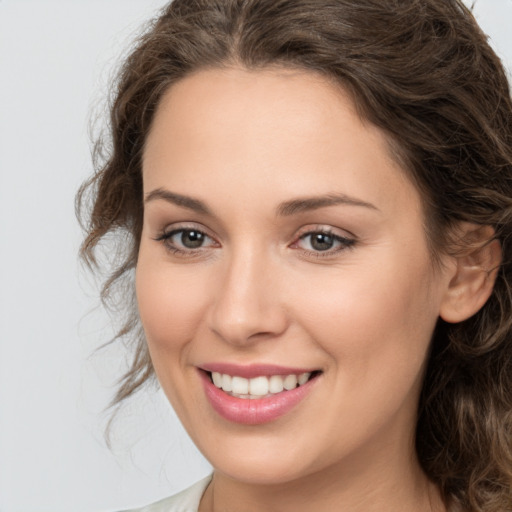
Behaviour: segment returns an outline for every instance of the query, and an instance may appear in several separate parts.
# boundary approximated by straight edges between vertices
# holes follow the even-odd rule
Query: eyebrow
[[[328,195],[299,198],[282,203],[277,210],[279,216],[289,216],[307,211],[338,205],[344,205],[362,207],[378,211],[380,211],[375,205],[344,194],[328,194]]]
[[[278,216],[291,216],[296,214],[331,206],[342,205],[354,206],[368,208],[376,211],[380,211],[375,205],[344,194],[329,194],[321,196],[314,196],[295,199],[281,203],[277,209]],[[186,208],[203,215],[213,216],[212,212],[205,203],[198,199],[172,192],[162,188],[158,188],[146,194],[145,203],[155,200],[162,200]]]
[[[212,213],[205,203],[197,199],[172,192],[161,188],[158,188],[146,194],[145,203],[159,199],[193,211],[200,214],[212,216]]]

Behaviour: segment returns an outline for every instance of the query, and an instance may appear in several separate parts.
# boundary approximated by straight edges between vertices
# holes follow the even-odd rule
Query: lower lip
[[[236,423],[248,425],[254,425],[266,423],[273,421],[288,413],[304,399],[309,393],[318,377],[311,378],[307,383],[292,390],[286,391],[267,397],[256,399],[244,399],[231,396],[215,386],[206,372],[200,371],[206,395],[212,407],[220,416],[229,421]]]

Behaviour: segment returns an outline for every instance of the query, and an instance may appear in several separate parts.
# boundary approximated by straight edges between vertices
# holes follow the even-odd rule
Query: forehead
[[[219,192],[227,187],[241,197],[249,188],[254,196],[260,190],[257,183],[265,183],[287,196],[334,192],[364,196],[364,200],[372,202],[385,200],[391,204],[410,198],[418,199],[418,193],[391,155],[387,138],[379,129],[361,119],[350,96],[344,90],[317,74],[302,71],[274,68],[252,71],[241,69],[216,69],[197,72],[172,86],[163,97],[157,111],[144,153],[143,168],[145,192],[167,183],[179,192],[188,192],[195,187],[201,195],[201,186],[210,186],[209,192]],[[268,194],[268,190],[262,189],[262,195]]]

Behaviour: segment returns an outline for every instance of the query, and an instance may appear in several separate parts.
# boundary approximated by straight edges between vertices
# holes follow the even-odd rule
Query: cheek
[[[359,436],[372,435],[388,425],[405,418],[404,424],[410,425],[414,421],[426,358],[431,337],[437,318],[429,281],[431,277],[428,268],[421,265],[387,265],[381,258],[379,267],[371,271],[348,272],[330,285],[314,290],[309,284],[310,300],[307,315],[300,315],[304,320],[302,327],[322,350],[329,355],[331,363],[325,377],[329,382],[332,395],[340,398],[332,404],[325,423],[330,435],[336,436],[337,428],[344,428],[347,435],[344,442],[358,442]],[[344,418],[342,427],[339,418]]]
[[[136,285],[137,299],[140,317],[143,325],[150,352],[173,352],[189,342],[193,337],[202,317],[205,298],[205,286],[197,286],[197,276],[193,279],[182,272],[175,272],[170,265],[156,261],[146,260],[142,255],[139,259],[136,275]]]
[[[401,374],[408,379],[413,378],[420,370],[425,359],[432,333],[438,317],[435,294],[431,290],[432,275],[429,260],[411,258],[407,261],[392,254],[388,259],[380,258],[379,265],[358,267],[358,269],[344,268],[332,279],[323,281],[322,286],[315,287],[310,281],[303,281],[301,285],[307,293],[302,294],[308,299],[302,300],[303,314],[297,314],[304,322],[303,326],[331,357],[335,364],[344,368],[343,376],[360,382],[370,382],[376,379],[392,381]]]

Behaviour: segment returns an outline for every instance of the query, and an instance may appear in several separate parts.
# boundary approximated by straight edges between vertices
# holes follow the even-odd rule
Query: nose
[[[282,278],[277,265],[270,262],[268,257],[247,249],[231,256],[228,260],[223,262],[223,270],[216,276],[217,280],[216,293],[212,303],[209,317],[209,328],[219,337],[226,342],[235,345],[242,346],[253,343],[257,340],[272,339],[283,333],[287,328],[288,320],[280,292]]]

